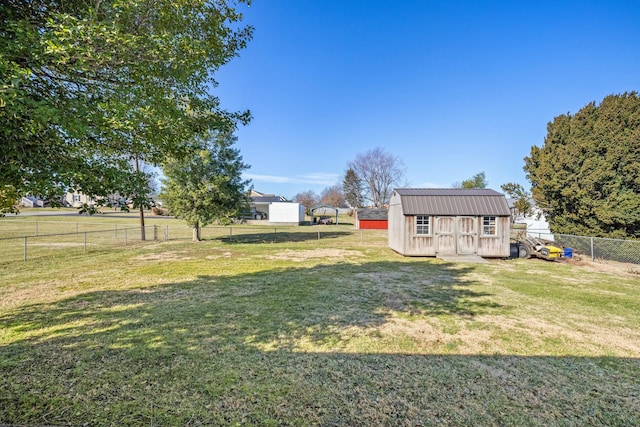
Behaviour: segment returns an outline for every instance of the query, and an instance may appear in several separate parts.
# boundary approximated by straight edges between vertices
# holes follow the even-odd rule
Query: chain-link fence
[[[20,258],[24,261],[37,259],[43,257],[54,256],[62,251],[66,253],[72,252],[81,253],[94,252],[118,246],[126,246],[142,242],[143,238],[141,227],[125,227],[120,225],[112,228],[97,230],[96,229],[54,233],[43,233],[39,231],[35,234],[26,235],[17,237],[6,237],[0,238],[0,261],[14,261]],[[164,231],[156,226],[144,227],[145,241],[150,241],[162,239]],[[60,231],[65,231],[63,226]]]
[[[609,238],[590,237],[560,234],[553,234],[553,240],[556,245],[572,248],[574,253],[588,257],[593,260],[600,259],[629,263],[640,264],[640,241],[636,240],[613,239]],[[535,237],[539,237],[534,233],[530,233]]]
[[[141,227],[121,224],[61,223],[48,224],[43,221],[36,223],[28,223],[23,221],[14,223],[18,228],[0,230],[0,261],[31,261],[41,257],[54,256],[59,252],[94,253],[111,248],[137,245],[165,241],[188,241],[192,239],[192,229],[186,226],[166,225],[152,225],[144,227],[144,237]],[[308,243],[312,245],[335,246],[367,245],[382,246],[387,245],[387,230],[357,230],[346,225],[334,226],[259,226],[235,225],[233,226],[204,226],[201,231],[201,238],[206,241],[217,241],[223,244],[256,243]]]
[[[60,251],[75,251],[79,253],[89,253],[114,247],[119,247],[163,241],[192,240],[192,229],[186,226],[158,224],[149,225],[144,228],[144,242],[140,226],[110,223],[35,221],[0,221],[0,261],[33,260],[43,256],[53,256]],[[242,243],[282,243],[293,242],[327,246],[370,245],[387,246],[387,230],[358,230],[346,225],[280,226],[268,226],[234,225],[232,226],[207,226],[202,229],[201,237],[205,240],[214,240],[225,244]],[[572,248],[574,253],[590,258],[640,264],[640,241],[579,236],[560,234],[554,234],[553,239],[556,245]],[[543,238],[549,237],[529,233],[534,237]]]

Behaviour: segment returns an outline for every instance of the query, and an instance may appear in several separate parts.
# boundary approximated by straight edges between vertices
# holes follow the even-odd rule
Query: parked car
[[[319,225],[320,224],[329,225],[333,224],[333,218],[328,216],[320,216],[318,220]]]
[[[254,208],[253,208],[248,212],[243,215],[244,220],[245,219],[250,219],[261,220],[269,218],[266,212],[259,211]]]

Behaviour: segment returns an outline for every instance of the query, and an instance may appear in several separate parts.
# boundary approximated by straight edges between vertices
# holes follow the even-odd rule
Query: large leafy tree
[[[591,102],[574,115],[568,113],[555,117],[548,127],[543,147],[533,146],[530,155],[525,158],[525,170],[532,185],[532,197],[548,219],[552,230],[561,233],[616,237],[640,237],[640,99],[636,92],[607,96],[599,105]]]
[[[250,166],[243,162],[238,150],[233,145],[237,139],[229,134],[219,133],[204,143],[206,149],[201,150],[192,157],[167,161],[162,168],[165,176],[160,197],[167,206],[171,214],[184,220],[193,229],[193,241],[201,240],[201,228],[214,222],[227,223],[248,209],[247,187],[250,183],[241,177],[243,171]]]
[[[404,176],[404,164],[399,158],[379,147],[378,147],[359,154],[352,161],[348,162],[348,168],[352,169],[362,182],[364,191],[363,195],[364,199],[369,201],[374,208],[382,208],[388,203],[393,187],[399,185]]]
[[[126,197],[141,190],[130,188],[131,183],[146,180],[133,168],[134,158],[157,166],[168,156],[175,158],[183,157],[197,148],[184,143],[197,140],[196,135],[215,129],[232,129],[235,123],[247,121],[250,114],[225,112],[209,90],[216,85],[212,77],[218,68],[233,58],[251,37],[252,29],[240,27],[241,16],[234,0],[111,0],[27,1],[9,0],[0,4],[0,187],[12,190],[0,191],[0,206],[6,206],[6,197],[29,192],[54,200],[69,189],[80,190],[96,198],[116,193]]]

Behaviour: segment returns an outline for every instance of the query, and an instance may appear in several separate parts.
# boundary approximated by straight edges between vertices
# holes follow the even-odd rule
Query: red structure
[[[388,219],[387,215],[388,211],[385,209],[367,209],[364,208],[355,210],[355,221],[357,229],[388,229]]]

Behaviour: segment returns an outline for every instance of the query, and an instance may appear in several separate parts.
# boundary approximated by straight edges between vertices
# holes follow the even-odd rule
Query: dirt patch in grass
[[[640,277],[640,265],[636,264],[619,262],[606,260],[598,260],[594,261],[580,257],[567,259],[561,261],[570,265],[574,265],[591,271],[621,274]]]
[[[227,251],[221,254],[215,255],[209,255],[204,258],[210,260],[216,259],[223,258],[231,258],[233,254],[232,253]]]
[[[83,242],[53,242],[49,243],[29,243],[29,246],[46,247],[60,247],[58,248],[67,247],[82,247],[85,245]],[[92,244],[88,243],[86,245],[88,246],[92,246]]]
[[[143,255],[141,255],[135,258],[136,260],[149,261],[175,261],[188,260],[192,258],[179,255],[177,252],[161,252],[163,253],[158,253]]]
[[[312,259],[323,259],[328,258],[332,260],[365,256],[362,252],[350,250],[323,248],[318,249],[310,250],[292,250],[288,249],[266,257],[264,258],[275,260],[285,260],[297,262],[303,262]]]
[[[585,270],[597,272],[631,275],[640,277],[640,265],[636,264],[619,262],[606,260],[599,260],[593,261],[588,258],[579,256],[572,258],[565,258],[558,261],[548,261],[534,258],[520,261],[530,263],[532,268],[536,268],[537,265],[552,264],[563,264],[580,268]],[[509,260],[499,260],[489,260],[492,266],[498,268],[502,271],[517,271],[519,270],[516,264],[519,261]],[[546,274],[543,272],[532,272],[535,274]]]

